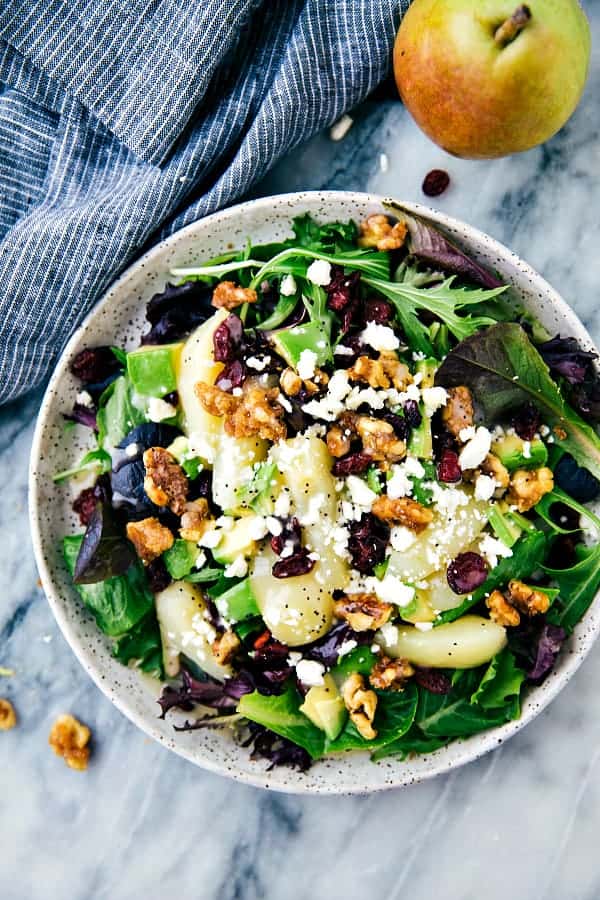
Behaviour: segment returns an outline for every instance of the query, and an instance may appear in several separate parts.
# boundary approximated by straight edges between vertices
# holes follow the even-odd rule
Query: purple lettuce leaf
[[[258,723],[249,722],[248,727],[250,734],[247,740],[242,743],[242,747],[252,747],[251,758],[263,758],[270,761],[269,771],[278,766],[288,766],[303,772],[309,769],[312,761],[308,751],[288,739],[279,736]]]
[[[592,351],[585,351],[574,337],[562,338],[558,335],[551,339],[537,346],[538,351],[552,372],[561,375],[572,385],[583,383],[587,375],[593,372],[593,360],[597,359],[597,354]]]
[[[223,710],[234,710],[241,696],[254,690],[254,685],[251,679],[243,673],[239,673],[236,677],[219,682],[208,676],[203,681],[192,676],[189,671],[182,667],[182,679],[180,688],[169,685],[165,686],[158,701],[162,711],[160,718],[164,719],[166,714],[170,709],[175,708],[190,712],[197,703],[211,708]]]

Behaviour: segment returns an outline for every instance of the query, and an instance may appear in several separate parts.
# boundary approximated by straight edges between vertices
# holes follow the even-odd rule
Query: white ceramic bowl
[[[52,378],[42,404],[33,443],[30,474],[30,515],[34,548],[43,586],[58,624],[81,663],[102,691],[131,721],[163,745],[203,768],[258,786],[289,792],[331,794],[364,793],[413,783],[453,769],[484,754],[515,734],[555,697],[581,663],[598,633],[600,608],[597,597],[560,656],[556,669],[542,686],[529,691],[519,720],[461,741],[433,753],[405,761],[387,759],[375,764],[363,753],[347,753],[317,762],[306,774],[281,767],[269,772],[264,761],[252,761],[246,749],[238,747],[228,733],[207,729],[189,733],[175,733],[171,722],[158,719],[156,696],[136,671],[124,667],[110,657],[109,644],[79,601],[65,569],[60,550],[61,537],[80,529],[70,505],[81,485],[56,486],[51,475],[74,464],[87,448],[85,428],[64,431],[62,414],[71,409],[78,386],[68,367],[71,360],[84,346],[115,343],[134,348],[143,329],[146,301],[165,285],[170,267],[187,265],[242,245],[249,234],[256,243],[274,241],[291,235],[290,218],[308,211],[319,220],[360,219],[382,209],[383,198],[369,194],[333,191],[289,194],[247,202],[193,223],[156,246],[119,278],[71,338]],[[567,303],[533,270],[508,249],[481,232],[444,214],[413,204],[404,204],[406,209],[440,225],[482,263],[496,270],[552,333],[576,336],[587,348],[593,345],[589,335]]]

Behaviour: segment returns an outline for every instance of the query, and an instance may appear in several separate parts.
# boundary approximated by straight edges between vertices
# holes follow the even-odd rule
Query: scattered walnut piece
[[[169,451],[160,447],[151,447],[144,452],[143,458],[146,474],[144,481],[144,489],[148,497],[158,506],[168,506],[175,515],[181,515],[184,510],[189,487],[189,483],[185,472]]]
[[[359,356],[353,365],[348,370],[348,376],[350,380],[367,383],[371,387],[375,389],[388,389],[391,384],[390,380],[384,369],[383,363],[379,360],[374,360],[367,356]]]
[[[241,287],[230,281],[222,281],[215,287],[212,297],[212,305],[217,308],[224,308],[228,310],[232,310],[246,303],[255,303],[257,299],[257,292],[253,289]]]
[[[181,525],[179,533],[181,538],[188,541],[198,542],[202,537],[210,526],[213,520],[209,515],[208,501],[204,498],[199,498],[195,500],[187,502],[181,518]]]
[[[510,604],[499,590],[494,590],[486,600],[486,605],[490,612],[490,618],[499,625],[506,627],[517,627],[520,623],[520,616],[518,611]]]
[[[65,714],[58,717],[53,726],[49,736],[49,744],[57,755],[63,757],[67,765],[71,768],[80,771],[87,769],[90,753],[89,742],[91,734],[89,728],[69,714]]]
[[[394,387],[400,391],[404,391],[413,380],[411,373],[407,365],[400,361],[394,351],[381,351],[379,355],[379,361],[382,365],[385,373],[390,379]]]
[[[393,225],[385,214],[373,214],[360,224],[360,236],[357,243],[362,247],[373,247],[381,251],[386,251],[398,249],[403,246],[407,233],[407,227],[404,222],[398,222]]]
[[[568,437],[566,430],[560,426],[556,425],[552,429],[553,432],[559,440],[564,440]]]
[[[353,631],[360,632],[377,629],[389,621],[393,610],[392,604],[379,600],[375,594],[365,593],[355,593],[346,595],[334,602],[334,614],[337,618],[342,619],[348,623]]]
[[[442,419],[448,431],[457,438],[462,429],[472,426],[474,422],[474,411],[471,390],[465,386],[458,386],[447,389],[448,399],[442,411]]]
[[[481,464],[480,467],[481,472],[494,478],[498,486],[495,492],[496,497],[501,496],[505,492],[509,485],[510,481],[510,474],[499,458],[494,453],[489,453]]]
[[[278,388],[264,389],[252,386],[245,390],[240,402],[235,411],[225,417],[225,432],[237,438],[257,435],[260,438],[274,442],[285,439],[287,434],[287,428],[283,418],[285,409],[276,401],[279,394]]]
[[[406,456],[406,446],[405,442],[397,438],[392,425],[388,422],[367,416],[359,416],[355,423],[356,430],[362,440],[364,451],[370,454],[375,461],[398,462]]]
[[[142,520],[129,522],[126,526],[126,533],[128,538],[133,544],[138,555],[144,564],[148,564],[172,547],[174,540],[172,532],[155,517],[149,517]]]
[[[233,657],[241,645],[240,641],[236,634],[230,630],[226,630],[223,634],[216,638],[211,645],[213,654],[217,662],[221,665],[226,665],[230,663]]]
[[[0,698],[0,730],[5,731],[12,729],[16,726],[17,721],[15,709],[10,701],[6,699]]]
[[[385,494],[378,497],[372,507],[372,513],[378,518],[384,522],[403,525],[417,532],[421,531],[433,521],[433,512],[429,509],[416,501],[409,498],[401,498],[393,499]]]
[[[508,504],[515,504],[519,512],[526,512],[536,505],[544,495],[553,490],[554,482],[552,470],[545,466],[535,470],[528,470],[520,469],[513,472],[510,482],[510,488],[506,497]]]
[[[550,604],[550,600],[547,594],[537,590],[518,580],[514,579],[509,582],[507,598],[519,611],[528,616],[546,613]]]
[[[241,399],[215,386],[202,382],[198,382],[194,387],[195,393],[204,409],[210,414],[217,417],[221,417],[232,414],[237,408]]]
[[[399,691],[403,690],[408,680],[414,673],[414,669],[408,660],[404,659],[391,659],[384,655],[374,666],[370,675],[369,680],[372,687],[382,690],[390,690]]]
[[[344,683],[342,687],[342,696],[345,705],[349,712],[350,718],[363,738],[370,740],[376,737],[377,733],[372,724],[377,705],[377,696],[374,691],[365,689],[365,682],[363,676],[354,672]]]
[[[351,446],[351,435],[349,429],[345,429],[336,424],[330,427],[327,433],[326,440],[327,446],[330,453],[334,458],[339,458],[350,452]]]
[[[291,368],[287,367],[281,374],[279,383],[282,390],[288,397],[293,397],[298,395],[302,388],[303,382],[299,375]]]

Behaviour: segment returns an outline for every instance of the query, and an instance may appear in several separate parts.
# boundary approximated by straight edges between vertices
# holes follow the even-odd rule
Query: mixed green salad
[[[593,354],[573,338],[547,334],[495,275],[467,256],[438,230],[398,208],[355,222],[318,223],[307,214],[292,221],[293,236],[283,242],[248,246],[191,268],[173,269],[170,284],[147,304],[148,329],[136,350],[93,346],[77,354],[70,367],[82,386],[66,426],[88,426],[95,444],[76,467],[55,476],[77,490],[73,506],[86,531],[64,537],[64,559],[82,601],[113,644],[114,657],[162,680],[161,715],[174,715],[175,729],[230,727],[255,756],[304,769],[328,753],[369,750],[373,759],[433,751],[453,741],[519,717],[523,692],[548,677],[567,638],[600,589],[599,519],[586,504],[600,494],[600,393]]]

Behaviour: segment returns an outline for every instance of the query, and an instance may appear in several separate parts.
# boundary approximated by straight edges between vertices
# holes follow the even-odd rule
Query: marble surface
[[[0,480],[4,497],[0,509],[0,665],[15,669],[14,678],[0,678],[0,694],[15,701],[20,727],[0,736],[0,898],[10,900],[150,900],[171,896],[189,900],[329,900],[333,897],[427,900],[476,900],[485,891],[486,900],[591,900],[600,896],[597,836],[600,826],[600,716],[596,690],[600,679],[600,648],[596,649],[552,706],[507,745],[466,768],[423,785],[364,798],[301,798],[260,792],[202,772],[148,740],[111,706],[80,668],[55,625],[40,588],[27,533],[27,460],[39,394],[0,410]],[[599,343],[600,147],[598,128],[600,53],[597,49],[584,102],[567,127],[546,146],[520,156],[493,162],[468,162],[451,159],[421,136],[400,103],[377,101],[355,111],[355,125],[342,143],[321,135],[291,155],[256,190],[262,194],[309,188],[365,189],[421,202],[420,183],[431,167],[447,168],[453,185],[436,203],[440,208],[469,221],[507,243],[543,273],[572,304]],[[71,772],[49,750],[46,739],[54,717],[70,710],[89,724],[94,734],[94,760],[86,774]],[[600,49],[600,0],[584,3],[591,16],[596,44]],[[388,157],[388,172],[380,171],[381,153]]]

